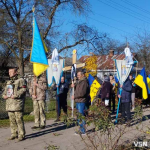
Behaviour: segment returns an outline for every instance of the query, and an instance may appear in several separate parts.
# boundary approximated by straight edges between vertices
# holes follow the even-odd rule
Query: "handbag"
[[[109,99],[105,99],[105,106],[109,106]]]

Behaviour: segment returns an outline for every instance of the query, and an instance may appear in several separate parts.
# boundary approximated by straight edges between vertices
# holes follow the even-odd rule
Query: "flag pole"
[[[73,111],[74,113],[74,99],[72,99],[71,108],[72,106],[72,119],[74,115]],[[74,96],[74,87],[72,89],[72,96]],[[72,79],[72,84],[74,85],[74,81]]]
[[[57,98],[58,110],[58,114],[60,114],[60,109],[59,96],[59,85],[57,85]],[[58,117],[57,119],[59,119]]]
[[[137,61],[136,72],[136,78],[137,76],[137,71],[138,67],[138,63]]]
[[[117,107],[117,111],[115,123],[119,122],[118,121],[118,115],[119,111],[120,103],[121,98],[119,96],[118,106]],[[121,96],[122,90],[122,88],[120,88],[119,91],[120,96]]]
[[[36,97],[37,92],[36,91],[36,87],[35,83],[37,83],[37,79],[35,75],[34,76],[34,91],[33,92]]]
[[[33,14],[35,10],[35,6],[33,5],[32,10]]]
[[[118,115],[119,111],[120,103],[121,98],[119,98],[117,109],[117,111],[115,123],[117,123],[118,119]],[[117,66],[116,67],[116,68],[119,80],[120,81],[120,78]],[[119,91],[120,96],[121,96],[122,90],[122,88],[120,88]],[[115,62],[116,65],[116,59],[114,60]],[[122,83],[120,83],[120,84],[121,84]]]

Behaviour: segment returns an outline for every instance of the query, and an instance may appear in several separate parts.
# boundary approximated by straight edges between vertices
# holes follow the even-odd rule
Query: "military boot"
[[[45,126],[41,126],[40,129],[45,129],[46,127]]]
[[[21,141],[23,141],[25,138],[23,136],[19,136],[21,137],[18,137],[18,142]]]
[[[34,126],[32,127],[30,128],[32,129],[39,129],[41,127]]]
[[[11,136],[11,137],[7,139],[9,140],[13,140],[17,138],[17,136]]]

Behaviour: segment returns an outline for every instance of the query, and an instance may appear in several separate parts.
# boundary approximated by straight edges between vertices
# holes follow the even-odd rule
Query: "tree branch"
[[[26,19],[28,15],[32,13],[32,10],[28,11],[30,12],[27,12],[21,23],[21,26],[23,24]],[[37,5],[37,1],[34,6],[35,8]]]
[[[21,11],[21,7],[23,3],[23,0],[21,0],[19,4],[19,10],[18,12],[20,15]]]
[[[15,9],[15,13],[17,16],[18,13],[15,0],[13,0],[13,4]]]
[[[16,23],[8,7],[6,3],[6,0],[5,2],[1,0],[1,4],[2,2],[5,7],[9,15],[12,20],[12,21],[16,26]]]
[[[1,42],[7,46],[12,52],[15,56],[18,61],[19,59],[19,57],[18,57],[16,52],[15,51],[12,47],[13,46],[11,46],[6,42],[1,40]]]
[[[81,40],[80,40],[71,45],[66,46],[60,49],[58,52],[59,53],[66,49],[71,48],[79,44],[83,44],[81,43],[88,41],[83,39]]]
[[[57,0],[57,2],[54,6],[49,18],[50,23],[49,23],[48,27],[47,27],[45,32],[43,36],[43,39],[44,41],[47,36],[50,29],[52,25],[53,18],[58,6],[61,4],[60,0]]]

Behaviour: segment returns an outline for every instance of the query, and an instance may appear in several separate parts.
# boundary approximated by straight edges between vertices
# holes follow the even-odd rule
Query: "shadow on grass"
[[[48,125],[46,127],[47,130],[43,130],[38,132],[40,132],[32,133],[32,134],[28,134],[28,135],[26,135],[26,137],[25,137],[26,139],[31,139],[32,138],[40,137],[40,136],[46,135],[46,134],[53,133],[53,132],[57,132],[58,131],[64,130],[68,128],[71,128],[75,126],[75,124],[71,125],[69,127],[67,127],[67,125],[64,123],[62,122],[61,123],[54,123],[54,124]],[[47,128],[51,128],[51,129],[47,129]],[[52,129],[51,127],[53,127]]]

